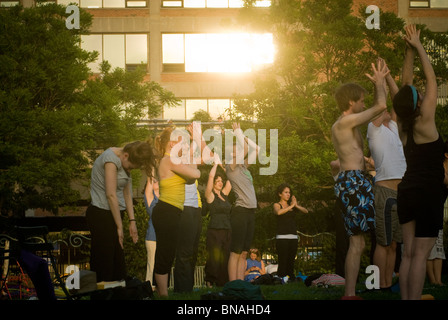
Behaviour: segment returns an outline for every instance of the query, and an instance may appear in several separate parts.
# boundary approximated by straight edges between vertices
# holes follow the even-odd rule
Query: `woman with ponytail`
[[[190,164],[189,161],[182,161],[182,159],[189,158],[189,136],[186,140],[181,131],[169,126],[156,138],[155,143],[159,158],[158,163],[159,193],[159,199],[153,210],[153,222],[157,240],[156,247],[154,273],[155,282],[159,296],[168,296],[168,277],[175,257],[180,216],[184,208],[185,194],[185,185],[194,183],[200,176],[200,172],[197,168],[196,164]]]
[[[402,141],[407,164],[407,168],[401,182],[398,186],[397,207],[399,219],[402,226],[404,250],[400,267],[400,288],[402,299],[420,299],[425,279],[426,267],[426,260],[437,238],[439,230],[443,228],[443,204],[441,200],[444,195],[444,170],[443,165],[444,153],[444,143],[436,128],[435,121],[435,115],[437,103],[437,83],[435,73],[424,48],[420,41],[420,30],[416,29],[415,25],[406,26],[406,33],[405,40],[407,45],[403,70],[403,87],[393,96],[393,106],[397,115],[400,137]],[[413,64],[416,52],[420,59],[426,80],[424,97],[423,97],[413,85]]]

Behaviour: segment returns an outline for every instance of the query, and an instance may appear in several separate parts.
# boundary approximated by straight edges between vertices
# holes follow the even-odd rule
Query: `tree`
[[[22,215],[27,208],[41,208],[56,211],[59,206],[72,203],[79,199],[79,193],[72,188],[71,183],[78,178],[84,178],[89,161],[87,151],[120,144],[148,134],[137,129],[135,124],[145,110],[151,115],[159,114],[162,103],[175,103],[176,99],[157,84],[143,82],[144,71],[129,72],[117,69],[112,71],[105,64],[99,77],[95,77],[88,68],[88,63],[94,62],[97,52],[87,52],[80,47],[81,34],[87,34],[92,20],[90,14],[80,9],[80,29],[68,29],[65,24],[66,15],[64,6],[49,4],[30,8],[18,6],[0,10],[0,120],[0,207],[3,214]]]
[[[331,125],[338,116],[338,111],[333,101],[332,92],[337,85],[350,79],[359,69],[358,58],[363,47],[362,22],[351,13],[351,1],[337,1],[333,0],[317,1],[280,1],[272,5],[270,15],[270,25],[276,42],[277,54],[275,64],[255,82],[255,91],[250,95],[237,97],[235,102],[237,111],[243,114],[257,117],[259,128],[275,128],[279,130],[279,171],[272,177],[258,177],[260,184],[272,186],[265,191],[267,197],[274,196],[275,186],[284,181],[290,183],[297,194],[303,199],[328,199],[332,197],[330,168],[329,163],[335,156],[331,143]]]
[[[108,147],[115,146],[138,139],[146,139],[150,133],[147,128],[138,126],[139,121],[145,117],[154,118],[161,114],[162,106],[171,106],[177,104],[178,100],[171,91],[166,90],[157,83],[152,81],[143,81],[147,71],[144,65],[132,71],[126,71],[120,68],[112,70],[109,63],[106,61],[101,64],[100,74],[86,81],[77,103],[78,107],[84,108],[84,124],[90,127],[94,134],[92,138],[96,149],[103,150]]]
[[[370,91],[366,104],[369,105],[373,99],[373,88],[365,73],[371,73],[371,65],[379,55],[387,61],[392,73],[399,79],[403,60],[404,44],[402,33],[404,22],[393,13],[381,12],[380,29],[367,29],[365,23],[367,15],[363,7],[358,13],[352,12],[352,0],[312,0],[294,1],[280,0],[272,4],[269,13],[251,18],[248,9],[240,19],[254,29],[262,28],[273,33],[277,49],[276,61],[271,68],[263,71],[255,81],[255,91],[248,95],[236,95],[234,114],[238,114],[242,120],[248,120],[254,117],[258,120],[257,127],[278,129],[279,170],[272,176],[255,176],[258,197],[267,201],[275,201],[275,187],[282,182],[289,182],[299,199],[320,212],[328,210],[326,206],[334,201],[333,184],[329,163],[337,157],[331,142],[331,126],[340,114],[333,97],[334,90],[341,84],[347,82],[357,82]],[[446,46],[444,35],[435,34],[426,29],[424,34],[427,41],[434,39]],[[443,71],[443,59],[439,56],[438,65]],[[327,225],[321,220],[321,231],[325,230]]]

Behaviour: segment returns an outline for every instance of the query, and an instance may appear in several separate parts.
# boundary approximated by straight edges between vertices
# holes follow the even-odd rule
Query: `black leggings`
[[[106,281],[115,281],[125,279],[126,275],[124,252],[118,240],[117,227],[110,210],[106,210],[90,205],[86,212],[86,217],[91,235],[90,269],[96,272],[97,282]]]
[[[153,210],[153,223],[156,234],[156,249],[154,267],[154,273],[162,275],[163,274],[169,274],[174,261],[177,244],[179,223],[182,210],[165,202],[159,200]]]
[[[298,245],[298,239],[276,239],[276,244],[278,256],[278,266],[277,275],[280,277],[288,276],[292,279],[295,279],[294,265],[295,259],[297,253]]]

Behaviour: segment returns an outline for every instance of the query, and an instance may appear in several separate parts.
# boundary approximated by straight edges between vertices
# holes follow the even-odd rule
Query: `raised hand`
[[[382,59],[378,59],[377,63],[377,67],[376,68],[374,63],[372,63],[372,67],[373,75],[366,74],[367,77],[375,84],[380,85],[378,84],[384,85],[384,81],[385,77],[389,74],[390,71],[387,66],[384,60]]]
[[[422,45],[420,41],[420,30],[417,30],[416,26],[413,24],[405,27],[406,35],[404,38],[407,44],[408,44],[412,47],[416,48],[417,46]]]

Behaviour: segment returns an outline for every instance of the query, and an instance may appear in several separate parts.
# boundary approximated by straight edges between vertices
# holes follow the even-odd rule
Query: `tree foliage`
[[[300,201],[308,207],[318,211],[323,210],[334,199],[333,184],[329,163],[337,157],[331,142],[331,126],[340,114],[333,97],[334,90],[341,84],[348,82],[357,82],[366,88],[370,93],[366,100],[367,105],[371,104],[373,97],[373,86],[364,74],[371,73],[371,64],[379,57],[383,57],[399,83],[404,54],[403,26],[404,21],[391,12],[381,12],[380,29],[367,29],[365,23],[367,16],[364,6],[359,12],[352,12],[352,0],[317,0],[295,1],[280,0],[272,4],[269,14],[264,13],[254,17],[248,8],[239,20],[254,29],[262,28],[273,33],[277,50],[276,60],[272,67],[262,72],[255,82],[255,91],[248,95],[237,95],[235,101],[236,105],[232,115],[238,114],[240,119],[245,120],[256,118],[258,122],[256,127],[278,129],[279,169],[275,175],[255,178],[261,197],[268,201],[276,201],[275,187],[282,182],[288,182]],[[432,33],[424,26],[420,26],[424,40],[427,46],[433,39],[442,46],[447,46],[446,35]],[[443,64],[440,57],[434,55],[438,62],[436,72],[441,78],[446,80],[446,59]],[[416,82],[420,81],[421,77],[416,61]],[[366,143],[366,156],[368,152]]]
[[[154,82],[144,82],[145,71],[141,69],[131,72],[118,69],[112,71],[105,61],[100,75],[93,75],[87,66],[97,58],[98,52],[87,52],[80,47],[81,35],[87,33],[92,21],[92,16],[80,8],[80,29],[68,29],[65,24],[66,15],[64,6],[50,4],[29,8],[18,6],[0,10],[0,126],[0,206],[2,213],[22,215],[27,208],[40,208],[56,211],[59,206],[79,200],[79,194],[71,185],[76,178],[84,178],[89,159],[87,151],[120,145],[133,139],[143,138],[149,133],[135,126],[145,112],[152,116],[159,114],[163,103],[176,103],[174,96]]]

